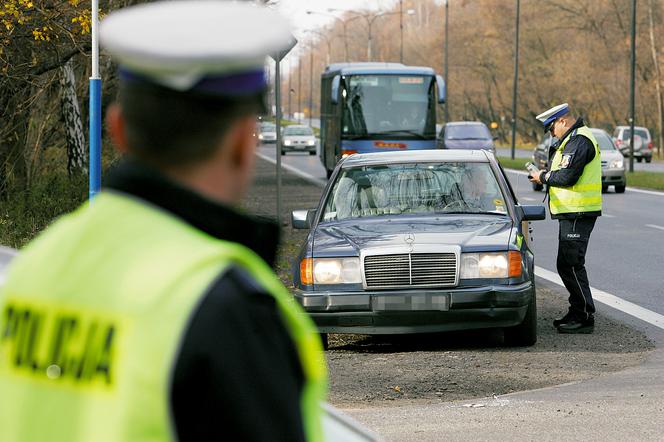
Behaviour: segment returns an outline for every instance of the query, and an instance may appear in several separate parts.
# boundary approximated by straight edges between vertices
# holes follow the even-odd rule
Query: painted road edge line
[[[658,191],[647,190],[639,189],[628,187],[626,187],[626,191],[632,192],[652,195],[659,196],[664,196],[664,192]],[[503,169],[507,172],[512,173],[520,175],[527,176],[528,174],[527,172],[513,169],[505,168]]]
[[[303,172],[296,168],[292,166],[285,164],[282,161],[281,167],[286,170],[306,180],[311,182],[316,185],[323,187],[326,185],[326,182],[307,173]],[[274,159],[266,155],[256,152],[256,155],[260,158],[273,164],[277,163],[276,159]]]
[[[656,225],[650,224],[646,224],[646,226],[652,228],[662,230],[664,230],[664,227]]]
[[[660,328],[664,330],[664,316],[644,308],[604,291],[591,287],[593,299],[615,309],[619,310],[643,321]],[[535,274],[539,277],[564,287],[561,279],[558,274],[535,265]]]

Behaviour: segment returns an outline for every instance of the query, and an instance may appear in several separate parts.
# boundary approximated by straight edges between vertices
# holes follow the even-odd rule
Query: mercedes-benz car
[[[527,241],[527,221],[544,219],[545,207],[519,204],[501,167],[492,153],[480,150],[424,150],[350,155],[337,165],[316,209],[293,211],[292,227],[311,229],[293,266],[294,296],[315,321],[321,334],[334,333],[386,334],[434,332],[486,328],[503,328],[507,345],[533,345],[537,339],[534,258]]]

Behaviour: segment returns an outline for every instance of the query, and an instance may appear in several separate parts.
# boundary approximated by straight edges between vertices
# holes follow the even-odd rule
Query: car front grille
[[[365,283],[367,288],[396,288],[419,287],[447,287],[456,285],[457,265],[456,253],[407,253],[405,254],[377,255],[365,257],[364,262]]]

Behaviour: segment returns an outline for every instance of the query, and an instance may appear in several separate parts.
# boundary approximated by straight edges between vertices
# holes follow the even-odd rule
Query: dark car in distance
[[[439,133],[437,145],[438,149],[460,149],[471,150],[476,149],[489,150],[495,154],[494,138],[485,124],[481,122],[461,121],[457,122],[450,122],[443,125]]]
[[[337,165],[316,209],[294,211],[292,215],[293,228],[310,229],[293,267],[294,297],[311,316],[324,336],[328,333],[386,334],[435,332],[487,328],[503,328],[507,345],[533,345],[537,339],[534,258],[526,240],[527,221],[544,219],[545,209],[540,205],[528,206],[519,204],[501,167],[492,153],[484,151],[423,150],[350,155]]]

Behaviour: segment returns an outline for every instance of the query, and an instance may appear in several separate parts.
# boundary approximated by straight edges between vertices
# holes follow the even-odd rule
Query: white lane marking
[[[536,201],[536,199],[535,198],[525,197],[521,197],[518,199],[528,201]]]
[[[630,192],[632,192],[652,195],[664,197],[664,192],[647,190],[639,189],[628,187],[625,189]],[[528,174],[527,172],[510,169],[505,168],[505,171],[511,173],[527,176]]]
[[[647,227],[650,227],[655,229],[664,230],[664,227],[656,225],[650,224],[646,224]]]
[[[596,288],[591,287],[593,299],[606,305],[614,308],[637,318],[659,328],[664,329],[664,315],[662,315],[634,304],[621,298]],[[535,274],[540,277],[556,284],[565,287],[561,279],[558,274],[537,266],[535,266]]]
[[[605,214],[607,213],[602,213],[602,217],[610,218],[614,218],[616,217],[615,215]]]
[[[301,171],[295,167],[285,164],[282,161],[281,167],[286,170],[311,182],[316,185],[323,187],[326,185],[326,182],[307,173]],[[256,152],[257,156],[273,164],[276,164],[276,160],[266,155]]]

